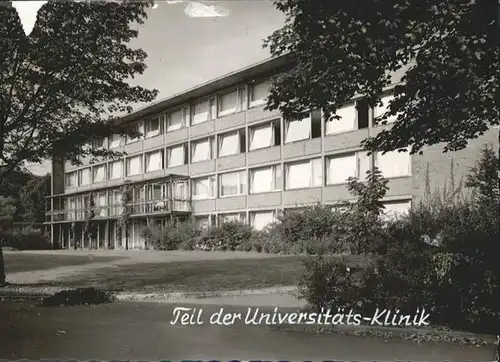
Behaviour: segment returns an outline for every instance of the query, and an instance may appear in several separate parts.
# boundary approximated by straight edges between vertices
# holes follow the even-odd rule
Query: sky
[[[275,9],[270,0],[227,0],[225,1],[202,1],[206,6],[177,1],[158,1],[156,9],[148,10],[148,18],[139,28],[139,37],[129,44],[134,48],[141,48],[147,52],[148,56],[146,63],[148,67],[144,74],[137,77],[130,83],[160,90],[157,101],[238,69],[264,60],[270,56],[269,51],[262,48],[262,40],[284,24],[285,18],[284,14]],[[50,171],[50,160],[41,165],[29,165],[29,169],[36,174],[44,174]],[[190,17],[187,12],[200,15],[200,9],[213,14],[217,12],[227,16],[207,17]]]

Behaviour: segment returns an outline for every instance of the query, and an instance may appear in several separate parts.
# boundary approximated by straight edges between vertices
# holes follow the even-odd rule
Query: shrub
[[[179,249],[192,250],[191,245],[200,233],[195,224],[190,220],[187,221],[179,222],[175,224],[168,224],[167,226],[163,227],[156,225],[148,227],[143,230],[142,234],[145,239],[147,247],[156,250],[175,250]]]
[[[18,250],[47,250],[52,248],[50,240],[45,236],[41,230],[36,229],[29,226],[25,226],[20,229],[11,230],[3,232],[1,236],[3,246],[14,248]]]
[[[232,221],[223,223],[217,227],[213,227],[202,231],[201,235],[198,236],[195,243],[195,250],[214,251],[247,251],[252,249],[252,242],[254,234],[253,228],[247,224],[239,222]]]

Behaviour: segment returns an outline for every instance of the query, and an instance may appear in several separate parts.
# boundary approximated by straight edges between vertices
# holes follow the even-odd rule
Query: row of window
[[[249,183],[248,193],[255,194],[278,191],[282,190],[284,180],[284,190],[294,190],[308,188],[321,187],[324,183],[324,169],[326,174],[326,186],[332,185],[345,184],[349,177],[354,177],[365,182],[367,170],[371,169],[371,158],[364,152],[358,152],[325,157],[325,166],[323,166],[321,157],[297,162],[285,163],[285,176],[283,181],[281,165],[275,165],[250,169],[248,179],[246,170],[219,174],[218,189],[215,175],[191,179],[193,200],[208,199],[218,197],[235,196],[247,194],[247,179]],[[411,174],[411,158],[409,153],[390,152],[383,155],[379,153],[375,155],[374,163],[381,171],[384,177],[389,178],[408,176]]]
[[[82,186],[94,183],[121,178],[125,175],[130,176],[188,164],[213,159],[217,156],[222,157],[247,152],[245,128],[218,135],[218,151],[216,149],[214,136],[205,138],[191,142],[191,150],[190,161],[188,157],[189,153],[187,143],[167,148],[166,155],[162,149],[146,153],[144,161],[142,154],[126,158],[125,171],[122,160],[111,162],[106,167],[106,164],[97,165],[84,169],[70,172],[66,174],[66,187]],[[249,140],[248,151],[281,145],[281,132],[280,119],[249,128]],[[313,117],[308,117],[303,119],[286,122],[285,135],[285,144],[314,137]],[[329,128],[331,130],[339,126],[343,127],[342,119],[329,122],[326,125],[335,124]]]
[[[246,94],[245,87],[240,87],[224,93],[209,97],[200,101],[196,102],[189,106],[183,106],[173,111],[165,113],[147,120],[134,123],[131,127],[133,131],[143,136],[126,137],[125,143],[127,144],[136,142],[142,138],[149,138],[157,136],[166,132],[172,132],[184,128],[205,122],[250,108],[264,104],[268,95],[271,84],[271,79],[267,79],[262,81],[251,84],[248,88],[248,97]],[[123,138],[119,135],[114,135],[109,138],[108,148],[112,149],[123,145]],[[105,147],[104,139],[97,139],[92,142],[92,147],[97,148]]]
[[[130,144],[138,141],[142,138],[149,138],[198,124],[240,111],[245,110],[245,88],[238,88],[229,92],[214,96],[195,103],[190,106],[184,106],[178,109],[147,120],[134,123],[131,127],[133,131],[143,136],[126,137],[125,143]],[[326,122],[325,134],[334,134],[368,127],[368,106],[363,101],[354,101],[343,105],[337,112],[340,119]],[[315,137],[316,124],[311,124],[311,116],[300,120],[292,121],[287,126],[285,143],[309,137]],[[248,98],[248,108],[264,104],[269,94],[271,79],[249,85]],[[386,113],[389,102],[393,99],[393,95],[385,95],[381,100],[383,106],[377,106],[374,110],[374,117],[378,117]],[[123,146],[123,138],[119,135],[111,135],[107,147],[111,149]],[[92,148],[105,148],[104,139],[97,139],[92,142]],[[386,121],[391,124],[398,117],[394,116]]]
[[[269,210],[249,211],[249,223],[254,229],[261,230],[267,226],[277,221],[278,210],[273,209]],[[384,202],[383,217],[388,218],[400,215],[406,213],[411,207],[411,200],[404,200],[402,201]],[[247,216],[245,212],[238,212],[232,213],[219,214],[217,221],[219,225],[226,222],[238,222],[247,223]],[[198,228],[207,228],[216,224],[215,215],[204,215],[195,217],[195,223]],[[302,211],[302,208],[287,209],[286,212],[298,212]]]

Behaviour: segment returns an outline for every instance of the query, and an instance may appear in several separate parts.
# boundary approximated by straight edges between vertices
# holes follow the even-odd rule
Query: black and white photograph
[[[390,0],[89,0],[1,1],[0,6],[0,360],[202,361],[500,361],[500,91],[500,1]]]

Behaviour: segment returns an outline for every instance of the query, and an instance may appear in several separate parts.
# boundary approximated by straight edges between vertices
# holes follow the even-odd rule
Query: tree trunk
[[[6,278],[4,264],[3,250],[1,244],[0,246],[0,287],[5,285],[6,283]]]

